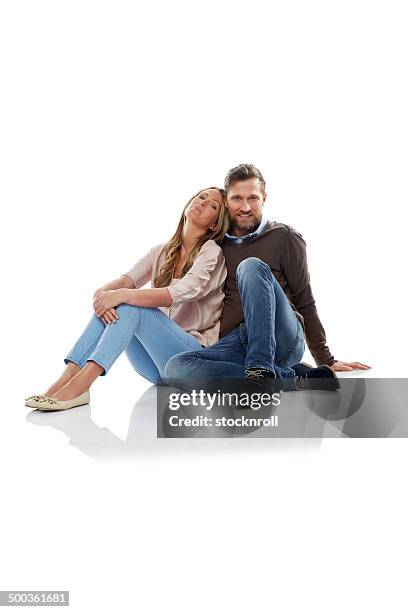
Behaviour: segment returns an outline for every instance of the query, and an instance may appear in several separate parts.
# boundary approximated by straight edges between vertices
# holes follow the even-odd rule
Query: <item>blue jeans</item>
[[[107,373],[120,354],[124,351],[136,372],[156,385],[162,383],[166,363],[172,356],[183,351],[201,348],[201,344],[192,335],[185,331],[170,319],[163,312],[156,308],[132,306],[127,304],[120,304],[116,310],[119,317],[118,322],[105,325],[102,320],[93,314],[86,328],[64,360],[65,363],[72,362],[82,368],[87,361],[93,361],[104,368],[103,376]]]
[[[165,372],[166,378],[175,379],[194,378],[198,379],[213,378],[244,378],[246,367],[258,367],[274,371],[278,378],[294,378],[295,372],[291,367],[301,361],[305,347],[303,329],[284,292],[267,264],[254,256],[241,261],[237,269],[237,283],[241,298],[245,321],[209,348],[186,352],[171,358],[167,364]]]

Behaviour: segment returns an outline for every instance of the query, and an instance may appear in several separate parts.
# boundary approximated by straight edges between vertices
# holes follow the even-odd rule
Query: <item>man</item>
[[[224,307],[220,325],[220,340],[209,348],[177,355],[170,359],[166,366],[166,375],[169,379],[196,378],[235,378],[240,379],[293,378],[299,381],[299,388],[313,388],[310,381],[314,379],[331,379],[333,389],[338,387],[335,371],[365,370],[370,367],[359,362],[344,362],[336,360],[327,346],[325,332],[318,315],[310,284],[306,255],[306,245],[301,235],[288,225],[268,220],[262,214],[266,199],[265,182],[261,172],[252,164],[242,164],[228,171],[225,181],[226,203],[230,218],[230,229],[222,244],[227,270]],[[304,353],[305,339],[318,367],[314,368],[299,363]]]

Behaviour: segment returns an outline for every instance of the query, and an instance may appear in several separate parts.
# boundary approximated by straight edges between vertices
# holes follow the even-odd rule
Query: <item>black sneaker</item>
[[[325,365],[314,368],[312,367],[308,367],[304,364],[298,364],[291,367],[295,372],[295,377],[294,381],[298,390],[325,390],[334,391],[340,388],[340,384],[337,376],[333,370],[329,366]]]
[[[265,393],[272,394],[278,391],[277,386],[278,381],[276,375],[273,371],[267,369],[254,367],[245,368],[245,377],[243,389],[246,393],[253,394]]]

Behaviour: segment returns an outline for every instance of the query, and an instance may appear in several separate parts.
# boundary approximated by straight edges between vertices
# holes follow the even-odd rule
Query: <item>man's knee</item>
[[[253,278],[258,276],[259,274],[267,272],[269,275],[270,271],[269,266],[263,261],[259,258],[255,257],[249,257],[240,262],[237,268],[236,274],[238,279],[244,276],[248,278]]]
[[[191,372],[192,367],[195,359],[194,352],[184,352],[176,355],[170,358],[167,362],[165,368],[165,379],[173,379],[182,378],[188,376]]]

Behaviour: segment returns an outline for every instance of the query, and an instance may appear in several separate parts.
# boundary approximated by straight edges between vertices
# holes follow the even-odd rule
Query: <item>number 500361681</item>
[[[69,606],[69,591],[0,591],[0,606],[17,606],[21,605],[50,606]]]

